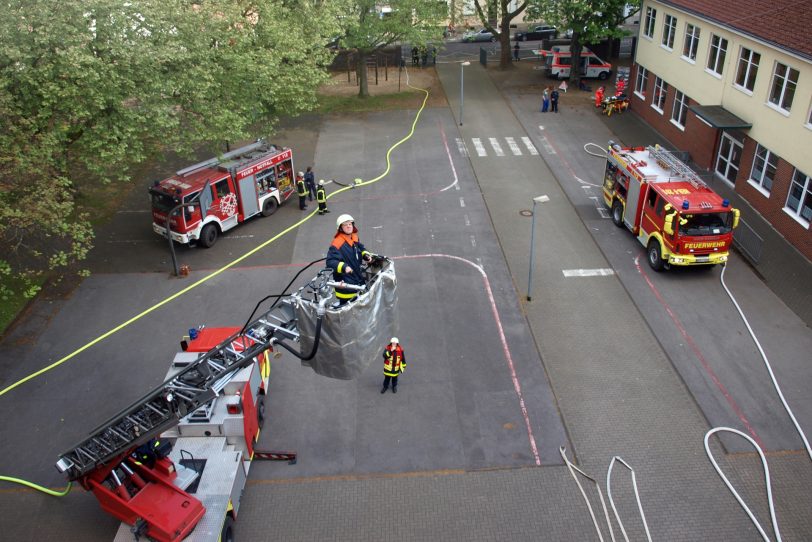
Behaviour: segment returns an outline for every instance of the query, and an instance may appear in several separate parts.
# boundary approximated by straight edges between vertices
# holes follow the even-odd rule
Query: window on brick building
[[[655,77],[654,88],[652,102],[652,107],[662,114],[667,95],[668,88],[668,84],[663,81],[660,77]]]
[[[683,52],[683,57],[692,61],[696,60],[700,34],[700,28],[691,24],[686,24],[686,28]]]
[[[717,35],[712,35],[710,45],[707,69],[715,74],[722,75],[728,44],[727,40]]]
[[[735,183],[736,178],[738,174],[741,155],[743,147],[742,143],[727,133],[723,132],[720,142],[716,165],[716,173],[723,178],[731,183]]]
[[[786,111],[789,112],[791,108],[799,76],[799,71],[777,62],[774,70],[770,94],[769,98],[769,102]]]
[[[785,210],[795,217],[805,221],[807,224],[812,221],[812,179],[807,175],[796,168],[794,172]]]
[[[741,46],[736,77],[736,85],[752,92],[754,88],[758,67],[760,60],[760,54]]]
[[[775,177],[779,157],[758,143],[756,150],[750,176],[750,181],[758,186],[767,193],[771,192],[772,185]]]
[[[645,98],[645,93],[647,88],[648,80],[648,70],[642,66],[638,66],[638,70],[636,76],[634,92],[642,98]]]
[[[644,27],[644,35],[649,38],[653,38],[655,29],[657,10],[647,6]]]
[[[671,15],[666,15],[665,17],[662,38],[662,45],[669,49],[673,49],[676,31],[677,18]]]
[[[671,120],[681,128],[684,128],[687,116],[688,106],[688,98],[682,91],[676,91],[672,111]]]

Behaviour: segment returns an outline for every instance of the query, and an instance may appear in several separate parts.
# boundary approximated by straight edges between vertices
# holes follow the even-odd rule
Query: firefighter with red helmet
[[[333,270],[334,280],[363,287],[365,283],[361,267],[363,261],[368,262],[372,260],[372,256],[359,241],[357,229],[352,216],[348,214],[341,214],[336,221],[337,231],[327,253],[326,265]],[[354,299],[358,294],[358,290],[336,287],[335,291],[339,304],[342,305]]]
[[[381,390],[381,394],[385,393],[389,387],[390,381],[392,386],[392,392],[397,393],[398,376],[405,370],[406,366],[405,357],[403,349],[400,345],[397,337],[392,337],[389,344],[385,348],[383,353],[384,365],[384,376],[383,386]]]

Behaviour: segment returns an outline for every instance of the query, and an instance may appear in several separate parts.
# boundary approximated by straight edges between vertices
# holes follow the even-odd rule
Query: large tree
[[[315,90],[328,77],[324,68],[333,56],[323,45],[338,32],[337,18],[328,2],[272,0],[135,0],[64,0],[57,5],[48,0],[5,0],[0,27],[0,286],[14,276],[30,296],[44,273],[81,261],[93,243],[89,217],[76,207],[77,195],[97,193],[100,184],[130,180],[133,167],[171,150],[183,152],[207,143],[246,138],[252,126],[271,127],[277,113],[295,114],[315,104]]]
[[[570,48],[572,65],[571,78],[576,86],[580,80],[581,74],[579,69],[581,52],[585,44],[597,43],[606,38],[619,37],[626,33],[620,27],[624,19],[629,14],[626,9],[631,8],[632,12],[639,10],[640,0],[531,0],[527,10],[527,17],[537,20],[542,20],[561,29],[571,29],[572,35]]]
[[[505,69],[512,66],[510,43],[510,28],[511,22],[525,10],[528,4],[528,0],[525,0],[518,5],[515,10],[510,11],[511,0],[489,0],[486,4],[484,8],[479,0],[474,0],[476,10],[482,24],[491,32],[495,35],[500,43],[500,60],[499,69]]]
[[[448,15],[448,4],[443,0],[394,0],[384,3],[373,0],[360,0],[349,3],[348,10],[349,15],[343,19],[344,33],[340,41],[343,46],[355,53],[356,69],[359,85],[359,97],[369,97],[367,74],[367,59],[385,47],[395,44],[406,43],[417,46],[426,46],[431,40],[441,40],[444,25]],[[385,12],[381,9],[384,4],[392,10]]]

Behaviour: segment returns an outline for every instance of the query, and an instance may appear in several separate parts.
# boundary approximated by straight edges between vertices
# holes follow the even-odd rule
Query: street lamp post
[[[530,250],[529,271],[527,294],[526,298],[528,302],[531,301],[532,280],[534,264],[534,249],[535,245],[534,240],[536,213],[536,203],[544,203],[549,201],[549,197],[546,195],[542,195],[534,198],[533,199],[532,217],[531,226]]]
[[[461,68],[460,89],[460,126],[464,125],[463,124],[463,114],[464,92],[464,67],[470,65],[470,61],[465,61],[460,64]]]

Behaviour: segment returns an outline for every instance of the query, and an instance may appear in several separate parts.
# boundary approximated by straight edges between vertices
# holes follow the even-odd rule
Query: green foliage
[[[255,125],[268,134],[278,114],[293,115],[316,106],[316,90],[327,78],[326,68],[333,55],[324,45],[339,32],[338,14],[332,2],[277,0],[214,0],[203,2],[176,0],[64,0],[57,4],[44,0],[5,0],[0,21],[0,274],[12,280],[0,282],[0,295],[23,291],[30,294],[46,273],[72,266],[85,258],[92,245],[93,234],[86,211],[77,207],[77,194],[96,191],[102,183],[129,181],[134,167],[168,151],[188,152],[204,143],[244,139]]]
[[[525,0],[516,6],[515,10],[509,11],[512,3],[510,0],[490,0],[483,7],[483,3],[479,0],[474,0],[474,7],[484,27],[494,34],[500,42],[500,69],[506,69],[512,67],[512,62],[510,44],[510,25],[513,19],[520,15],[527,8],[528,0]]]

